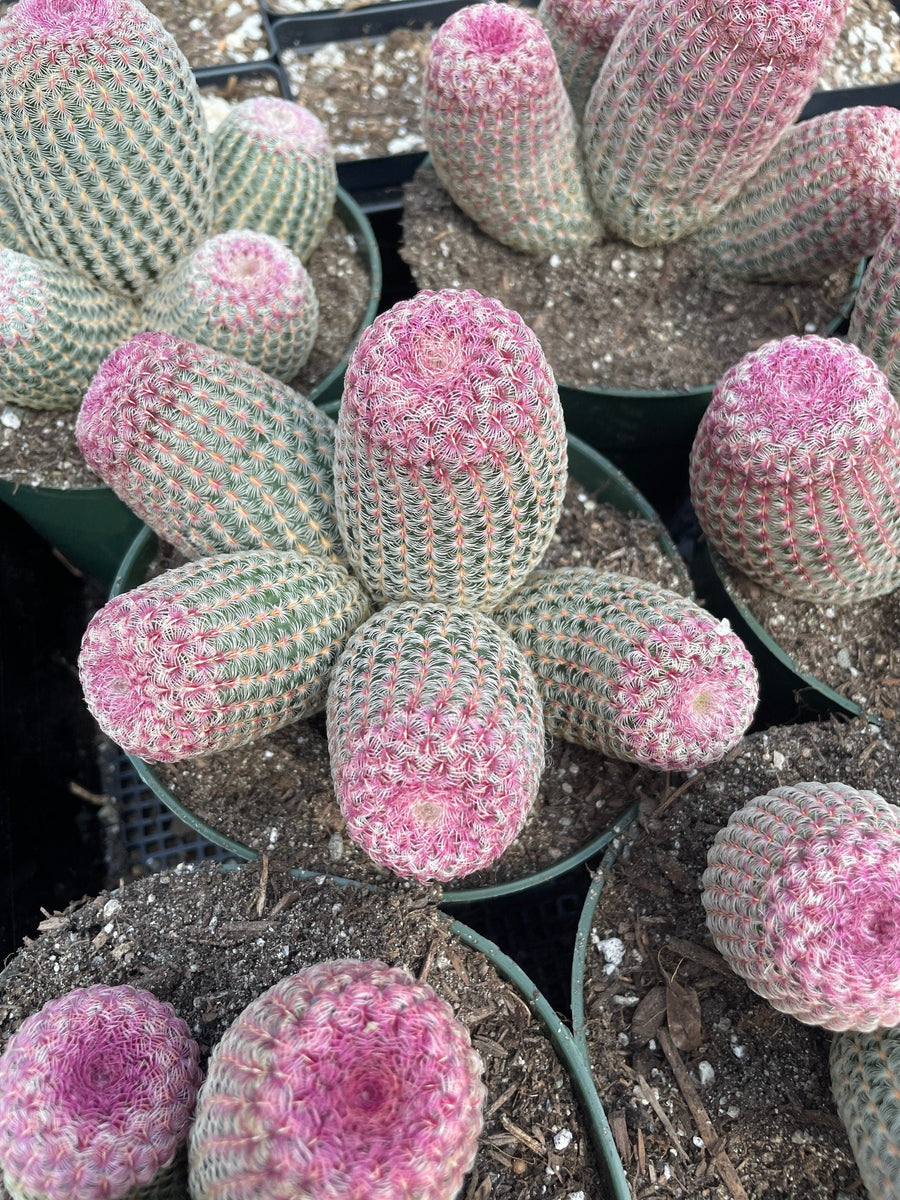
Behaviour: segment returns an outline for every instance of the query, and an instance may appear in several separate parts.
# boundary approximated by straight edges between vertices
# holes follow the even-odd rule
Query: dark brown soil
[[[499,977],[487,960],[454,937],[447,917],[430,907],[416,907],[400,897],[337,887],[323,880],[300,882],[270,870],[264,883],[258,865],[222,873],[208,866],[155,875],[48,917],[42,924],[43,934],[25,946],[0,975],[0,1046],[26,1017],[68,989],[99,983],[140,986],[173,1005],[198,1040],[204,1058],[247,1003],[283,977],[318,961],[336,958],[374,958],[406,967],[432,985],[465,1023],[484,1062],[488,1095],[485,1127],[476,1164],[460,1200],[599,1200],[603,1193],[590,1136],[565,1070],[541,1022],[533,1017],[519,994]]]
[[[566,384],[620,390],[685,390],[710,385],[742,355],[767,340],[805,332],[823,333],[848,296],[852,276],[846,271],[814,285],[754,285],[711,274],[686,241],[667,248],[639,248],[614,240],[541,257],[528,256],[506,248],[487,236],[454,205],[426,161],[404,189],[403,245],[401,252],[419,288],[472,288],[497,298],[521,315],[538,336],[559,381]]]
[[[746,738],[721,764],[703,769],[670,807],[646,808],[605,884],[594,919],[587,953],[586,998],[587,1038],[595,1078],[636,1200],[651,1196],[744,1200],[848,1200],[861,1192],[848,1143],[831,1100],[828,1067],[829,1034],[782,1015],[750,991],[717,954],[706,930],[699,889],[708,846],[735,808],[774,787],[809,781],[841,781],[900,802],[896,724],[880,731],[861,719],[846,723],[837,721],[773,729]],[[727,1164],[715,1155],[717,1146],[723,1149],[744,1192],[726,1186]],[[691,1086],[714,1131],[704,1130],[697,1106],[688,1104]],[[683,1063],[690,1084],[679,1085],[671,1061]],[[650,1015],[657,998],[662,1002],[656,1020]],[[622,954],[619,966],[609,966],[617,950]]]
[[[266,59],[271,53],[263,23],[261,9],[255,0],[189,0],[188,4],[175,0],[149,0],[147,6],[162,22],[165,27],[174,37],[181,51],[193,68],[216,66]]]

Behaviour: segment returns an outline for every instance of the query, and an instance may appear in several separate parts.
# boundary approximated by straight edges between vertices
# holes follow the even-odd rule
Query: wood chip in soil
[[[147,6],[172,35],[185,57],[193,68],[217,66],[267,59],[270,55],[270,49],[262,17],[262,11],[256,0],[189,0],[188,4],[174,0],[148,0]]]
[[[563,1200],[575,1193],[594,1200],[604,1197],[590,1136],[564,1066],[540,1022],[481,954],[470,949],[451,932],[449,919],[431,907],[413,906],[399,896],[337,887],[323,880],[300,882],[269,869],[265,885],[258,864],[225,873],[209,865],[155,875],[48,916],[37,939],[26,944],[0,974],[0,1047],[26,1017],[69,989],[100,983],[143,987],[174,1007],[198,1039],[203,1059],[244,1007],[278,980],[320,960],[368,957],[406,967],[434,987],[466,1025],[485,1065],[486,1121],[475,1166],[459,1200]],[[566,1131],[573,1136],[564,1149],[556,1150],[554,1135]],[[1,1200],[9,1196],[0,1183]]]
[[[700,893],[707,849],[734,809],[775,787],[813,781],[840,781],[900,802],[896,723],[880,730],[864,722],[836,720],[772,729],[745,738],[722,762],[697,772],[681,796],[658,814],[646,813],[609,873],[594,918],[587,955],[585,1005],[591,1066],[636,1200],[651,1196],[738,1200],[739,1194],[727,1185],[728,1166],[715,1152],[721,1146],[748,1200],[832,1200],[860,1195],[858,1175],[831,1097],[827,1060],[831,1034],[783,1015],[749,990],[718,955],[706,928]],[[696,1038],[685,1043],[676,1028],[687,1007],[700,1017]],[[680,1085],[667,1054],[667,1036],[691,1048],[674,1049],[688,1076],[687,1085]],[[673,1026],[671,999],[667,1017],[664,989],[672,978],[680,985]],[[698,1124],[698,1107],[687,1104],[688,1095],[704,1109],[717,1143]]]

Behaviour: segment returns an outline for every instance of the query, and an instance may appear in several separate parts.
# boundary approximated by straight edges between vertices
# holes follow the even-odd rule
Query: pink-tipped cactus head
[[[170,1007],[146,992],[123,986],[98,985],[73,991],[51,1002],[24,1022],[0,1057],[0,1155],[6,1187],[16,1197],[40,1197],[44,1200],[118,1200],[142,1185],[146,1185],[173,1162],[186,1140],[200,1081],[199,1050],[186,1025]]]
[[[542,95],[559,73],[551,45],[543,28],[533,14],[509,5],[477,3],[467,6],[452,14],[441,26],[433,42],[427,72],[431,74],[449,74],[451,80],[458,73],[464,82],[477,73],[478,89],[474,99],[486,108],[501,109],[511,96],[518,102],[524,94]]]
[[[121,21],[131,6],[122,0],[23,0],[15,9],[17,23],[23,35],[39,37],[47,44],[77,42],[100,37],[109,29]]]
[[[294,102],[279,97],[259,96],[242,101],[234,106],[228,116],[228,121],[245,135],[263,144],[271,151],[293,156],[301,151],[315,157],[324,157],[331,154],[330,140],[324,124],[308,109]]]
[[[214,308],[234,308],[234,319],[250,332],[259,324],[287,319],[291,313],[303,309],[309,302],[311,282],[299,259],[277,239],[269,235],[247,230],[231,230],[208,239],[193,253],[190,287],[198,303]]]
[[[314,1197],[318,1200],[375,1200],[406,1196],[422,1200],[453,1200],[473,1162],[482,1125],[483,1088],[480,1059],[471,1046],[467,1030],[430,986],[416,981],[407,971],[375,961],[335,961],[315,964],[275,985],[246,1008],[213,1051],[189,1142],[191,1196],[198,1200],[228,1195],[229,1200],[256,1200],[260,1197]]]
[[[688,0],[680,6],[703,9],[720,23],[722,44],[740,47],[747,53],[772,61],[805,63],[814,61],[824,43],[833,39],[836,20],[841,23],[849,0],[732,0]]]
[[[812,783],[779,788],[755,799],[734,813],[711,847],[703,880],[703,900],[709,929],[721,954],[750,987],[780,1010],[808,1023],[834,1030],[870,1030],[900,1023],[900,817],[897,809],[873,792],[862,792],[841,783]]]

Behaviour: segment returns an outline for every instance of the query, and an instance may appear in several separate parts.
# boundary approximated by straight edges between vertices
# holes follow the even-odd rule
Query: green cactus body
[[[370,605],[359,583],[341,567],[317,556],[271,551],[247,551],[240,554],[210,557],[178,568],[108,602],[92,619],[83,638],[79,669],[87,704],[105,733],[128,752],[151,761],[172,761],[246,743],[323,707],[331,669],[352,630],[369,615]]]
[[[659,244],[679,239],[710,223],[770,153],[780,133],[796,119],[837,39],[849,0],[642,0],[626,18],[602,66],[585,111],[583,133],[586,178],[603,224],[618,236],[637,245]]]
[[[11,403],[38,409],[77,408],[98,366],[117,346],[134,332],[139,317],[135,306],[103,290],[84,277],[56,264],[0,247],[0,403]]]
[[[28,235],[17,206],[10,192],[1,171],[0,173],[0,247],[5,247],[22,254],[33,254],[35,249]]]
[[[890,389],[894,396],[900,395],[900,291],[900,220],[896,220],[885,234],[868,263],[851,315],[848,338],[880,367],[887,377]]]
[[[833,1039],[830,1054],[830,1066],[832,1089],[838,1113],[845,1127],[861,1177],[870,1200],[895,1200],[900,1193],[900,1026],[873,1032],[845,1032]]]
[[[147,330],[164,330],[242,359],[280,380],[292,381],[312,350],[318,327],[318,304],[311,279],[298,258],[275,238],[258,232],[233,230],[208,239],[185,261],[158,282],[145,299],[141,315]]]
[[[96,373],[82,404],[76,428],[79,446],[89,466],[162,538],[192,557],[259,547],[317,553],[339,560],[343,557],[335,510],[332,461],[334,421],[302,396],[244,361],[162,332],[138,334],[113,352]]]
[[[85,273],[110,290],[136,295],[187,253],[208,233],[212,212],[212,145],[205,128],[198,89],[186,60],[159,21],[136,0],[21,0],[0,20],[0,163],[30,236],[41,255]]]
[[[608,51],[627,14],[635,5],[638,0],[541,0],[537,14],[547,32],[577,119],[581,119],[591,90]]]
[[[336,167],[326,128],[311,112],[296,103],[274,97],[254,97],[236,105],[214,133],[216,233],[231,229],[249,229],[267,233],[285,244],[305,263],[320,242],[333,212],[337,185]]]
[[[788,129],[761,167],[723,211],[715,223],[697,234],[697,246],[725,273],[765,282],[792,282],[822,278],[833,271],[856,266],[861,258],[871,255],[900,210],[900,112],[893,108],[856,106],[811,119]]]
[[[627,576],[602,573],[587,567],[536,572],[491,615],[524,652],[539,683],[549,732],[612,757],[664,770],[694,768],[719,759],[738,741],[751,722],[758,698],[758,682],[751,656],[727,624],[676,593]]]

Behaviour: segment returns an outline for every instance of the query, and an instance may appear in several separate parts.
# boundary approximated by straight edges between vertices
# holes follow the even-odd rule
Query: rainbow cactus
[[[855,346],[810,335],[769,342],[742,358],[718,383],[693,443],[690,467],[691,495],[698,520],[711,546],[729,563],[759,583],[788,596],[817,603],[848,604],[892,591],[900,585],[900,413],[882,372]]]
[[[319,553],[342,560],[333,496],[332,460],[334,421],[296,392],[239,359],[166,333],[142,333],[122,345],[100,366],[84,398],[76,426],[77,441],[87,463],[151,528],[190,557],[258,547]]]
[[[101,289],[84,276],[72,272],[63,266],[0,246],[0,402],[41,409],[77,408],[98,366],[119,343],[134,333],[138,323],[138,311],[130,302]]]
[[[590,242],[601,235],[582,176],[577,146],[577,126],[549,38],[537,18],[505,3],[474,4],[456,12],[442,25],[433,42],[424,80],[423,130],[435,170],[452,198],[488,235],[516,250],[537,253]]]
[[[66,993],[23,1022],[0,1058],[0,1162],[5,1186],[12,1200],[174,1200],[185,1193],[184,1149],[200,1082],[199,1051],[185,1022],[150,993],[127,986],[96,985]]]
[[[142,317],[145,329],[167,331],[242,359],[281,380],[291,381],[309,356],[318,330],[318,304],[310,277],[299,260],[285,245],[267,234],[236,229],[211,237],[144,296]]]
[[[35,248],[25,229],[16,204],[10,193],[5,181],[5,177],[0,171],[0,247],[10,249],[22,254],[31,254],[35,253]]]
[[[558,62],[563,81],[569,95],[576,118],[581,120],[591,90],[604,60],[615,37],[637,0],[541,0],[536,13],[546,30]]]
[[[289,247],[304,263],[323,238],[334,207],[337,185],[336,165],[325,126],[310,111],[295,103],[275,97],[255,97],[237,104],[214,133],[215,169],[215,230],[252,229],[270,234]]]
[[[566,433],[555,379],[535,336],[516,313],[475,291],[423,291],[380,315],[364,334],[350,358],[335,439],[334,479],[338,521],[349,561],[376,599],[421,600],[490,610],[534,568],[550,541],[560,513],[567,477]]]
[[[857,265],[860,259],[873,253],[900,210],[900,113],[894,108],[861,106],[838,110],[788,128],[764,163],[721,213],[716,223],[697,234],[697,246],[725,274],[772,282],[811,280]]]
[[[536,682],[524,658],[511,639],[486,616],[470,610],[409,602],[382,609],[356,630],[335,667],[328,695],[327,724],[333,781],[349,835],[372,859],[405,879],[448,881],[484,868],[498,858],[519,833],[536,798],[544,759],[544,726]]]
[[[7,184],[38,253],[88,275],[108,289],[133,295],[170,268],[208,233],[212,214],[212,144],[206,132],[198,89],[186,60],[159,21],[137,0],[18,0],[0,21],[0,155]]]
[[[793,123],[817,82],[823,66],[836,41],[849,0],[641,0],[627,16],[597,78],[585,111],[583,134],[586,179],[603,224],[616,235],[640,246],[676,240],[711,222],[770,153],[781,131]]]
[[[895,1200],[900,1194],[900,1027],[872,1032],[845,1032],[833,1039],[830,1052],[830,1067],[832,1090],[839,1116],[845,1127],[861,1177],[870,1200]]]
[[[192,1200],[270,1200],[285,1196],[322,1200],[453,1200],[475,1160],[485,1095],[480,1058],[472,1048],[467,1028],[428,984],[416,981],[407,970],[375,961],[338,960],[318,963],[282,980],[248,1005],[213,1050],[189,1140],[189,1175]]]
[[[702,881],[707,924],[717,948],[734,971],[778,1010],[833,1031],[867,1031],[900,1024],[900,817],[896,808],[876,794],[839,783],[808,782],[777,788],[738,809],[716,836]]]
[[[626,576],[581,567],[536,572],[491,615],[523,651],[538,680],[548,731],[612,757],[664,770],[686,770],[717,761],[738,742],[752,720],[758,698],[758,678],[749,652],[727,625],[679,594]]]
[[[896,396],[900,394],[900,264],[900,218],[889,227],[869,262],[855,301],[851,316],[848,337],[885,372],[891,391]]]
[[[113,598],[91,619],[82,642],[78,668],[87,705],[104,733],[129,753],[149,761],[168,762],[244,744],[324,707],[330,671],[353,629],[370,614],[370,605],[358,582],[339,565],[313,555],[258,550],[206,558],[166,572],[140,587]]]

